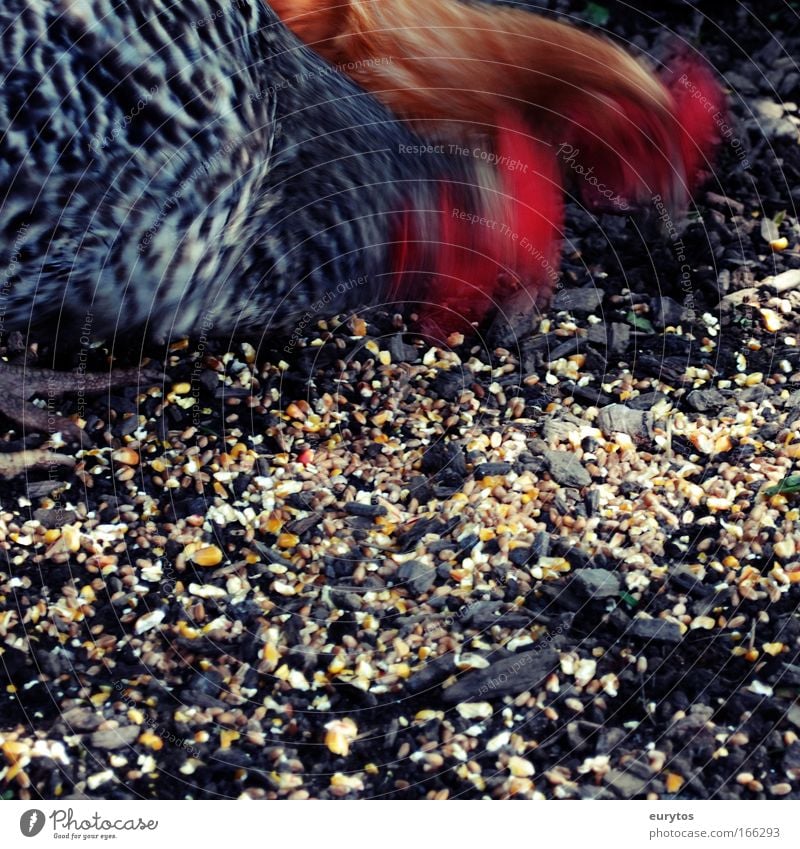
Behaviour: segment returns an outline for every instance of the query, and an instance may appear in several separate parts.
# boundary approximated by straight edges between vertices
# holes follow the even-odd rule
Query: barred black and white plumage
[[[252,337],[301,332],[313,320],[388,301],[423,300],[434,315],[471,320],[487,312],[502,287],[534,284],[555,241],[559,216],[536,211],[560,209],[560,191],[553,167],[511,115],[503,140],[526,171],[525,185],[479,158],[419,139],[374,98],[300,42],[261,0],[4,0],[0,18],[0,336],[19,330],[25,340],[44,341],[56,370],[60,354],[104,341],[113,357],[188,336]],[[27,402],[33,394],[70,392],[68,375],[0,366],[0,411],[28,429],[82,435],[73,422],[49,415]],[[81,375],[83,391],[102,391],[116,378]],[[544,250],[519,249],[521,241]],[[129,372],[116,382],[136,380]]]
[[[385,295],[392,224],[405,209],[431,207],[437,177],[462,185],[475,180],[476,165],[445,162],[446,157],[397,155],[416,140],[382,106],[296,41],[261,0],[218,3],[194,0],[6,0],[0,12],[2,80],[0,99],[0,228],[3,263],[9,270],[0,292],[0,329],[58,324],[57,337],[68,345],[88,314],[93,333],[106,337],[138,327],[154,340],[167,340],[199,331],[262,333],[289,326],[333,288],[330,311],[342,312]],[[348,286],[348,281],[366,279],[369,286]]]

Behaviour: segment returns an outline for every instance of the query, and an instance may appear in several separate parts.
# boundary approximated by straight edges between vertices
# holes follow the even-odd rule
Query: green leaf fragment
[[[655,333],[655,329],[649,320],[631,311],[626,316],[628,322],[636,329],[646,333]]]
[[[607,7],[601,5],[590,1],[585,8],[583,15],[587,21],[598,26],[605,26],[608,22],[610,18],[610,13]]]
[[[795,474],[787,477],[777,484],[766,489],[764,494],[771,496],[778,494],[792,494],[800,492],[800,474]]]

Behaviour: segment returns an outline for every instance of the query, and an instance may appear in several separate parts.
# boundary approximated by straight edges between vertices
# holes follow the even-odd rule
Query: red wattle
[[[678,140],[683,161],[688,191],[693,194],[704,176],[711,168],[711,158],[721,139],[722,131],[726,124],[726,111],[724,97],[720,87],[707,64],[702,61],[682,54],[674,63],[668,79],[663,78],[674,104],[673,113],[679,126]]]
[[[497,142],[493,157],[495,173],[494,187],[466,190],[461,186],[443,183],[436,210],[422,214],[407,210],[396,225],[392,298],[419,303],[420,324],[443,335],[482,320],[515,289],[526,288],[534,302],[541,302],[554,289],[559,261],[559,242],[563,221],[562,191],[553,149],[531,137],[522,120],[515,114],[505,114],[497,132]]]
[[[572,121],[567,140],[558,144],[557,153],[563,171],[590,209],[618,213],[649,207],[656,195],[675,212],[683,208],[702,180],[719,140],[721,123],[724,119],[724,96],[709,67],[699,59],[679,55],[668,72],[661,74],[670,102],[671,121],[624,97],[584,99],[566,110]]]

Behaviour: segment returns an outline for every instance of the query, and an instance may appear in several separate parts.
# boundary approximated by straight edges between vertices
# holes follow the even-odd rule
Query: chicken
[[[498,148],[519,159],[529,173],[525,184],[484,162],[452,154],[445,145],[428,145],[373,98],[299,42],[261,0],[215,3],[199,0],[6,0],[0,9],[3,50],[0,65],[0,253],[0,332],[19,330],[45,341],[55,366],[63,354],[105,340],[112,355],[141,348],[143,339],[164,342],[191,335],[261,338],[278,332],[290,335],[323,317],[408,301],[422,301],[421,317],[443,332],[463,321],[479,320],[506,287],[523,285],[535,292],[551,289],[561,197],[550,156],[509,110],[498,109]],[[30,428],[75,435],[77,427],[48,409],[47,420],[26,401],[34,392],[58,395],[72,382],[88,391],[103,391],[115,378],[19,368],[0,370],[0,409]]]
[[[675,217],[681,213],[713,153],[724,108],[721,92],[707,66],[680,50],[665,73],[667,84],[609,40],[524,10],[458,0],[272,0],[273,8],[300,38],[413,124],[420,133],[455,143],[484,138],[497,150],[497,114],[510,109],[553,148],[590,207],[615,212],[651,206],[654,195]]]

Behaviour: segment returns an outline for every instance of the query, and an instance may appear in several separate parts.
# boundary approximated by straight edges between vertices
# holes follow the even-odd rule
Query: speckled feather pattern
[[[4,0],[0,13],[0,272],[0,331],[56,325],[56,337],[68,345],[79,324],[106,338],[131,329],[160,341],[200,332],[253,334],[288,329],[314,303],[333,291],[332,309],[339,312],[382,296],[392,216],[410,205],[430,206],[432,178],[449,166],[428,157],[397,156],[398,146],[415,140],[383,107],[297,42],[260,0],[214,3],[203,0]],[[346,288],[349,281],[366,278],[370,284]]]

